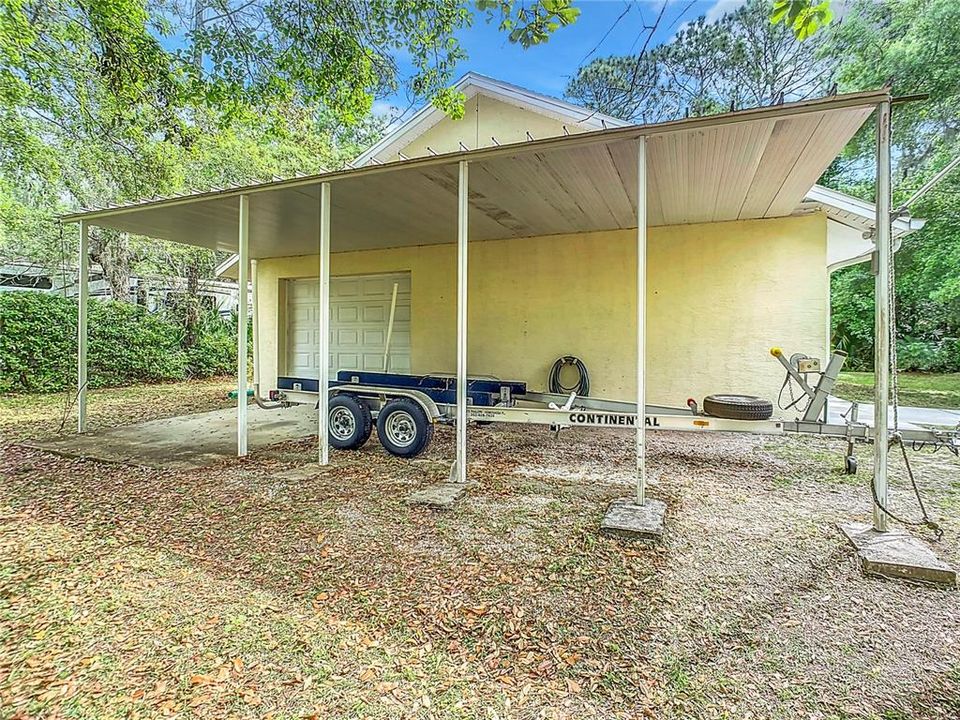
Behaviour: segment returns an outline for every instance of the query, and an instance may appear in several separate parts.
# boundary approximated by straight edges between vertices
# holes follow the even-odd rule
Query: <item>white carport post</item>
[[[469,205],[468,184],[468,161],[459,161],[458,197],[457,331],[456,435],[456,454],[454,482],[466,484],[467,478],[467,358],[468,326],[467,320],[468,244],[468,209]]]
[[[238,329],[237,358],[237,453],[238,457],[246,456],[248,450],[247,353],[248,293],[249,271],[249,196],[243,193],[239,198],[238,261]]]
[[[254,391],[255,397],[259,398],[259,388],[260,382],[259,369],[260,365],[259,356],[259,299],[258,276],[258,263],[257,259],[250,259],[250,281],[252,300],[252,357],[253,365],[252,372]]]
[[[85,432],[87,413],[87,379],[88,315],[89,285],[89,229],[86,221],[81,220],[79,224],[80,235],[78,259],[78,347],[77,382],[78,432]]]
[[[891,104],[888,99],[877,105],[876,209],[875,343],[874,475],[873,480],[876,499],[884,508],[890,507],[887,487],[889,438],[888,423],[888,408],[890,384],[890,275],[892,259],[891,232]],[[882,532],[888,529],[887,515],[875,501],[873,511],[873,526],[876,531]]]
[[[637,365],[636,369],[637,387],[637,412],[636,455],[637,475],[636,504],[645,505],[646,476],[645,459],[645,360],[646,334],[646,262],[647,242],[646,137],[642,136],[638,139],[637,152],[637,282]]]
[[[330,262],[331,206],[331,187],[329,182],[323,182],[320,187],[319,269],[318,278],[319,285],[318,310],[318,436],[319,454],[318,461],[320,465],[329,465],[329,444],[328,429],[329,407],[329,308]]]

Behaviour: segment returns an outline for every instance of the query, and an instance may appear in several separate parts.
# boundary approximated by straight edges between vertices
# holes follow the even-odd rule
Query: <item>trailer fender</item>
[[[423,392],[411,389],[358,384],[350,383],[331,387],[330,392],[334,394],[351,394],[363,398],[381,398],[384,402],[397,398],[406,398],[412,400],[421,406],[430,422],[435,423],[443,417],[439,407],[435,401]]]

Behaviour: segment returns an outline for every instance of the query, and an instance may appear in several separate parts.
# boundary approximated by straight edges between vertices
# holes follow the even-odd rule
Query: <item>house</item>
[[[612,119],[471,74],[459,83],[468,99],[465,117],[455,121],[426,109],[369,151],[351,169],[70,213],[61,220],[79,225],[78,430],[86,427],[88,229],[94,225],[236,254],[239,285],[252,278],[254,390],[287,381],[298,402],[317,406],[318,463],[328,465],[331,435],[347,449],[367,441],[375,409],[380,443],[403,457],[420,453],[438,421],[456,425],[456,456],[449,478],[461,493],[469,475],[468,421],[634,428],[637,494],[628,504],[638,519],[663,512],[663,503],[645,504],[645,428],[784,433],[788,431],[868,436],[865,425],[832,426],[819,420],[827,390],[816,394],[815,417],[768,419],[769,405],[749,398],[713,397],[712,403],[743,403],[744,414],[690,413],[682,399],[731,392],[775,397],[783,370],[766,352],[773,345],[820,355],[828,349],[829,269],[871,254],[876,260],[874,458],[874,530],[886,528],[892,261],[898,238],[916,226],[894,214],[891,205],[891,90],[879,89],[648,125],[610,127]],[[815,188],[817,179],[870,117],[875,118],[877,203],[872,224],[863,205]],[[456,383],[435,399],[414,388],[384,388],[384,382],[418,383],[417,377],[393,377],[327,392],[332,369],[384,367],[419,374],[452,373]],[[590,398],[537,397],[555,357],[577,355],[592,375]],[[247,305],[238,304],[237,455],[248,454]],[[831,221],[846,227],[844,245],[831,250]],[[843,356],[835,357],[821,377],[834,380]],[[497,397],[471,392],[475,386],[499,385]],[[496,406],[516,390],[522,400]],[[771,352],[794,374],[780,349]]]
[[[872,243],[859,231],[871,227],[867,209],[815,189],[814,183],[868,118],[877,116],[880,198],[875,217],[889,217],[888,135],[891,96],[888,88],[635,127],[489,78],[469,74],[458,84],[467,97],[465,117],[455,121],[427,107],[370,149],[350,169],[77,212],[64,216],[64,222],[79,222],[82,258],[91,224],[240,255],[237,274],[254,282],[254,380],[264,393],[283,377],[326,381],[332,369],[382,369],[388,334],[392,336],[387,367],[396,372],[457,374],[457,478],[466,477],[466,373],[502,377],[542,390],[556,357],[579,356],[591,374],[591,396],[675,406],[720,391],[775,397],[783,371],[767,352],[774,345],[818,355],[828,351],[829,268],[862,258]],[[912,221],[880,222],[876,235],[882,278],[896,235],[915,229]],[[246,454],[246,354],[238,355],[238,454]],[[85,302],[81,295],[79,385],[85,383]],[[847,227],[847,248],[831,250],[831,221]],[[326,462],[326,394],[320,394],[321,462]],[[237,328],[244,348],[247,309],[241,304]],[[638,467],[642,478],[643,424],[638,429]],[[78,396],[79,428],[84,428],[85,393]],[[883,367],[886,333],[880,333],[878,366]],[[889,319],[878,309],[878,329]]]
[[[850,124],[824,132],[792,122],[735,131],[710,139],[694,130],[689,142],[664,140],[663,155],[673,166],[654,169],[654,181],[671,187],[671,196],[651,197],[648,272],[648,401],[673,405],[723,390],[774,397],[782,381],[781,369],[766,353],[773,344],[812,354],[828,353],[830,271],[868,259],[874,245],[868,234],[876,215],[872,205],[813,183],[850,136]],[[564,232],[563,223],[541,222],[545,230],[530,238],[508,226],[489,240],[471,242],[469,366],[473,372],[526,381],[531,387],[545,388],[550,367],[559,355],[576,355],[589,367],[593,395],[625,400],[633,394],[635,353],[627,339],[635,334],[635,230],[617,227],[616,213],[625,211],[621,176],[601,176],[609,186],[586,187],[570,164],[573,186],[565,197],[547,168],[524,167],[525,178],[542,177],[542,188],[559,196],[539,203],[536,213],[563,218],[562,202],[589,204],[603,216],[594,231]],[[453,370],[456,344],[456,247],[425,238],[403,247],[384,247],[392,218],[366,224],[362,249],[332,255],[330,369],[381,369],[394,284],[398,290],[388,369],[421,373]],[[356,159],[354,166],[366,167],[628,126],[623,121],[471,72],[456,85],[467,97],[463,119],[453,120],[427,105]],[[260,380],[264,388],[274,387],[277,376],[317,377],[317,258],[276,247],[276,256],[258,260]],[[778,151],[795,152],[776,140],[792,126],[828,144],[788,186],[776,171],[762,172]],[[921,227],[922,221],[897,219],[892,230],[898,238]],[[236,278],[236,258],[220,267],[224,274]],[[444,229],[451,242],[457,228],[451,223]]]
[[[66,294],[65,289],[75,282],[76,272],[75,268],[53,268],[42,265],[25,258],[11,260],[0,265],[0,292],[26,291],[35,292],[51,292],[59,294]]]
[[[77,269],[73,264],[57,269],[23,259],[9,262],[0,266],[0,292],[25,291],[59,294],[70,299],[78,296]],[[149,311],[154,312],[170,305],[173,298],[186,292],[188,283],[184,277],[144,277],[132,275],[128,277],[129,301],[145,306]],[[236,283],[214,278],[202,278],[198,280],[197,295],[203,307],[216,312],[223,318],[230,318],[236,310],[238,293]],[[91,272],[88,281],[89,297],[101,299],[113,299],[113,292],[109,282],[98,272]]]

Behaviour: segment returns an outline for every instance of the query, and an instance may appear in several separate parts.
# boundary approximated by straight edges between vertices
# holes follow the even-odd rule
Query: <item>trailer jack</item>
[[[843,416],[843,424],[830,423],[826,415],[827,400],[836,383],[846,358],[846,353],[837,350],[833,353],[825,369],[821,370],[820,360],[798,353],[787,358],[781,349],[774,347],[770,352],[786,369],[786,376],[781,391],[781,401],[784,391],[789,391],[791,400],[786,406],[781,402],[781,409],[800,408],[801,401],[807,399],[801,415],[795,420],[784,424],[784,431],[841,438],[846,440],[846,451],[844,457],[844,472],[851,475],[857,473],[857,460],[855,454],[855,443],[873,443],[872,428],[859,420],[859,404],[854,402]],[[955,455],[960,454],[960,425],[956,428],[912,428],[895,430],[900,443],[908,443],[915,451],[929,446],[935,450],[945,447]],[[810,375],[819,375],[817,382],[811,386]],[[800,396],[794,397],[794,387],[799,388]]]

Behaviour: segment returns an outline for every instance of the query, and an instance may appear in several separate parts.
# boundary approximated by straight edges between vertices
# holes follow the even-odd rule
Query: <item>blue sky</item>
[[[495,22],[488,25],[479,15],[471,28],[462,32],[459,38],[470,58],[457,67],[457,77],[471,70],[553,96],[562,97],[567,82],[584,60],[615,54],[630,54],[643,45],[648,34],[642,26],[653,24],[665,2],[666,6],[661,23],[650,44],[654,46],[670,39],[682,24],[703,15],[712,20],[742,4],[746,0],[576,0],[582,14],[572,26],[558,30],[546,44],[526,50],[508,41],[504,33],[499,32]],[[402,95],[379,103],[376,109],[383,113],[391,104],[405,110],[409,102]]]

